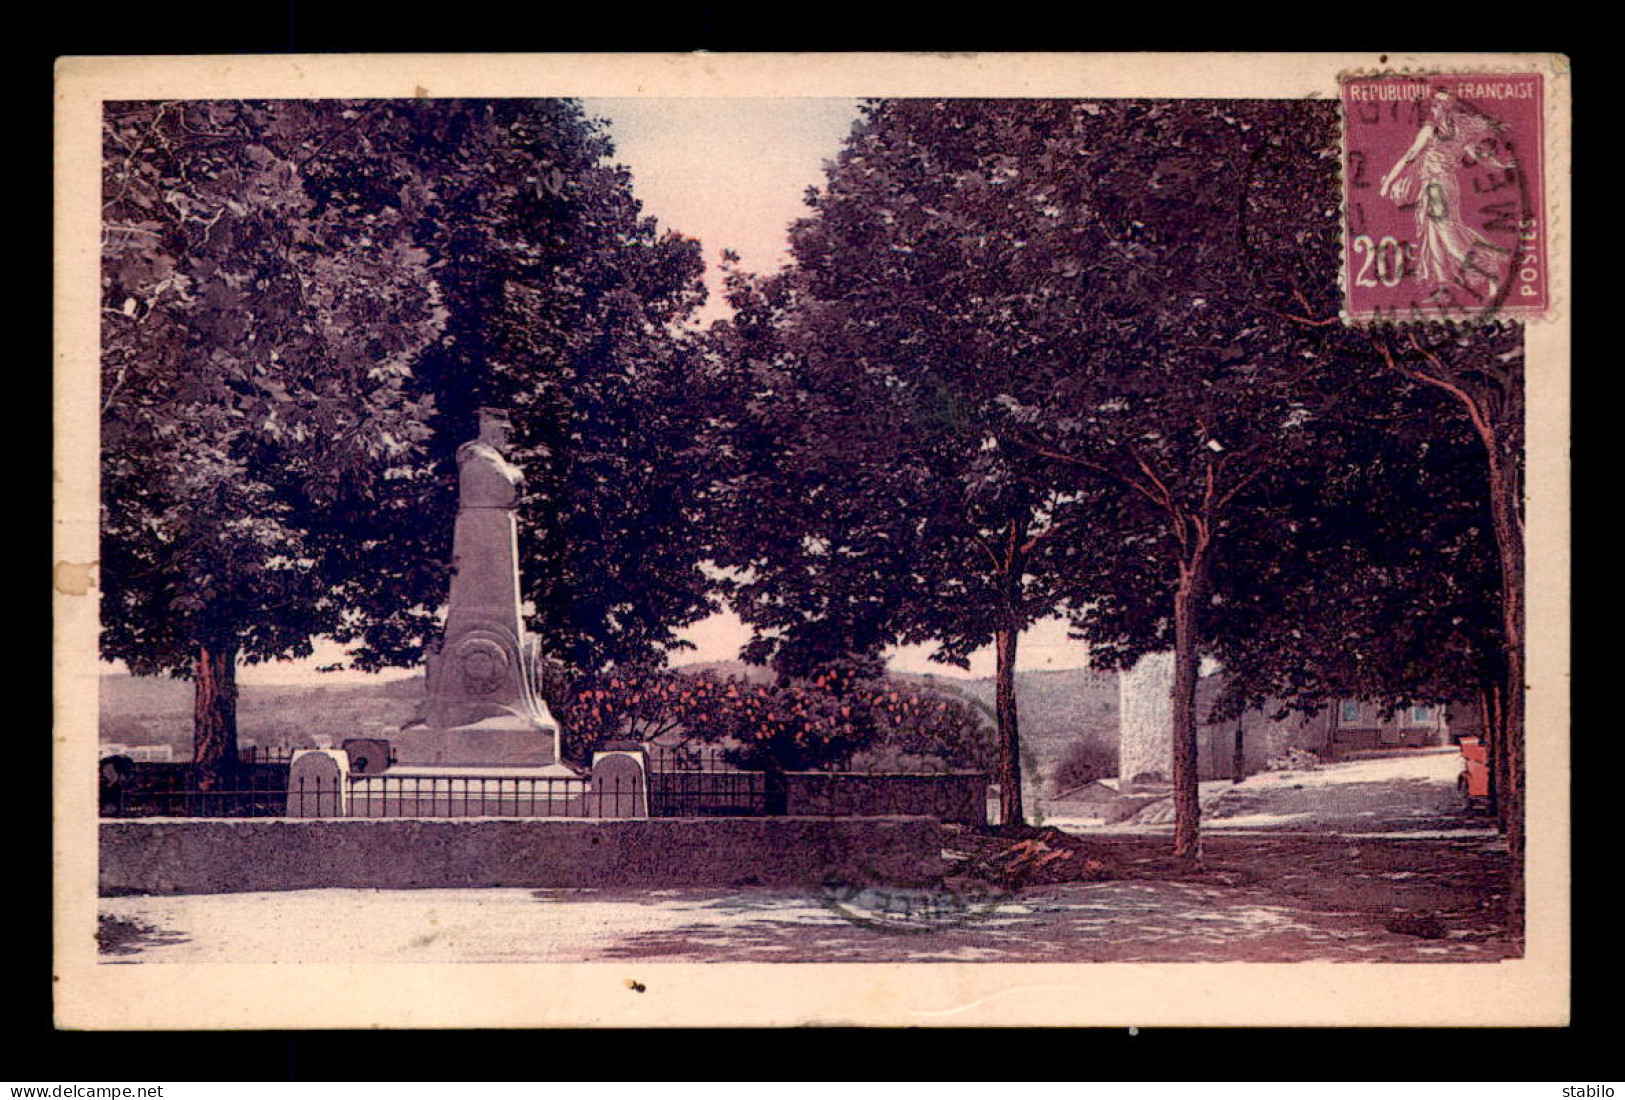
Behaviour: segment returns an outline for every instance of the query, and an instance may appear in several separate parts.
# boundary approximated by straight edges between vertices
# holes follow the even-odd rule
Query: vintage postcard
[[[1569,1019],[1568,652],[1569,63],[1560,55],[628,55],[69,57],[58,63],[56,134],[56,1021],[67,1029],[798,1025],[1562,1025]]]

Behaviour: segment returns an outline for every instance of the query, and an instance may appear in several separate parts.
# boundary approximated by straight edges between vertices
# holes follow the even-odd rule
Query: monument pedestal
[[[414,766],[452,766],[554,769],[550,774],[574,776],[574,772],[558,760],[558,729],[530,722],[516,716],[501,716],[441,730],[421,726],[404,729],[390,739],[397,771]]]

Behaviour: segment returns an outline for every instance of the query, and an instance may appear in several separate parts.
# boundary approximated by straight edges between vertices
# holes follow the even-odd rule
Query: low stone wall
[[[922,815],[952,822],[981,825],[987,823],[987,776],[980,773],[841,773],[795,772],[786,774],[787,813],[794,815]]]
[[[920,882],[943,872],[943,831],[938,821],[919,818],[830,819],[789,817],[637,820],[228,819],[103,821],[100,825],[100,889],[103,895],[217,893],[315,888],[538,887],[812,886],[825,882]]]

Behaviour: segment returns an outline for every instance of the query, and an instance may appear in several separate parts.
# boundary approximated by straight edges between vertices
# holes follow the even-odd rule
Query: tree
[[[1484,642],[1484,612],[1494,607],[1507,622],[1516,621],[1519,596],[1490,598],[1482,583],[1485,504],[1501,546],[1518,533],[1511,506],[1521,445],[1521,338],[1517,331],[1473,329],[1403,338],[1409,360],[1396,360],[1393,334],[1350,331],[1336,320],[1333,116],[1324,105],[1183,104],[1115,105],[1105,112],[1119,152],[1095,179],[1095,206],[1115,276],[1079,367],[1060,376],[1048,399],[1012,405],[1050,454],[1123,485],[1141,520],[1117,527],[1119,553],[1094,558],[1107,566],[1078,624],[1108,655],[1115,640],[1130,657],[1137,638],[1167,634],[1158,602],[1130,589],[1123,548],[1144,546],[1151,517],[1171,571],[1175,691],[1176,854],[1197,854],[1193,686],[1200,650],[1238,658],[1240,632],[1221,629],[1226,607],[1251,593],[1290,589],[1305,567],[1299,536],[1329,535],[1318,565],[1339,554],[1346,570],[1333,584],[1361,576],[1372,588],[1347,606],[1363,609],[1363,620],[1346,623],[1369,647],[1385,657],[1351,681],[1390,677],[1385,693],[1442,693],[1447,676],[1482,685],[1499,661],[1510,671],[1518,641],[1497,648]],[[1492,459],[1482,482],[1460,463],[1464,425],[1418,395],[1430,385],[1462,403]],[[1322,491],[1352,477],[1390,506],[1386,521],[1367,512],[1350,527],[1351,510]],[[1302,667],[1306,649],[1275,630],[1264,634]],[[1402,516],[1411,524],[1398,554],[1379,541]]]
[[[235,662],[311,653],[311,636],[340,630],[348,610],[338,596],[381,547],[350,543],[343,533],[355,516],[389,511],[385,482],[410,470],[423,437],[423,409],[405,390],[413,358],[442,322],[425,255],[409,234],[426,198],[420,183],[387,158],[353,157],[350,171],[370,192],[345,209],[325,200],[314,180],[357,149],[359,110],[341,103],[186,103],[110,103],[105,110],[102,411],[103,656],[124,659],[137,675],[165,671],[196,682],[195,759],[203,786],[219,784],[235,765]]]
[[[1380,334],[1373,342],[1387,368],[1443,395],[1471,428],[1479,444],[1497,568],[1500,655],[1504,677],[1498,689],[1485,692],[1484,717],[1490,740],[1498,813],[1507,836],[1513,880],[1509,892],[1509,929],[1516,939],[1524,932],[1525,779],[1524,538],[1523,458],[1524,454],[1524,378],[1521,328],[1509,325],[1497,332],[1478,330],[1407,333],[1402,341],[1390,333]]]
[[[735,517],[717,558],[742,576],[730,595],[742,618],[762,631],[765,649],[868,653],[893,640],[937,643],[939,660],[963,664],[971,651],[992,643],[996,653],[997,775],[1004,821],[1024,820],[1014,672],[1020,633],[1060,605],[1055,536],[1083,506],[1086,489],[1058,483],[1052,464],[1012,445],[997,401],[1042,351],[1034,318],[1048,314],[1048,289],[1020,249],[1050,208],[1046,188],[1030,180],[1007,187],[1019,155],[1041,156],[1049,117],[1029,117],[977,103],[890,101],[871,104],[828,176],[827,187],[808,196],[813,214],[792,228],[793,267],[771,279],[734,281],[732,300],[737,309],[724,352],[743,371],[739,462],[725,498]]]
[[[1217,721],[1266,704],[1313,711],[1336,699],[1361,698],[1393,707],[1414,703],[1460,703],[1500,689],[1504,676],[1498,621],[1498,578],[1478,442],[1436,392],[1374,370],[1366,375],[1369,394],[1349,406],[1360,418],[1327,420],[1317,432],[1322,471],[1262,524],[1237,526],[1214,576],[1212,651],[1225,670],[1225,687],[1212,716]]]
[[[1219,711],[1230,714],[1272,699],[1310,710],[1340,696],[1376,699],[1391,707],[1412,703],[1476,702],[1483,717],[1495,806],[1512,855],[1508,923],[1514,938],[1523,931],[1523,448],[1524,351],[1521,329],[1508,325],[1361,334],[1368,393],[1318,433],[1325,471],[1274,521],[1293,536],[1285,553],[1278,533],[1237,533],[1234,570],[1217,582],[1225,597],[1215,610],[1214,651],[1231,678]],[[1267,587],[1247,578],[1270,575]]]
[[[1057,202],[1071,231],[1070,248],[1089,265],[1073,275],[1064,294],[1067,325],[1053,327],[1045,352],[1001,400],[1032,450],[1115,492],[1097,507],[1075,546],[1073,620],[1101,663],[1127,665],[1150,650],[1173,650],[1173,768],[1176,857],[1199,859],[1195,702],[1200,658],[1209,646],[1214,570],[1239,524],[1264,520],[1293,497],[1319,464],[1316,428],[1348,398],[1359,371],[1340,329],[1297,325],[1289,315],[1307,302],[1335,301],[1335,136],[1332,112],[1323,104],[1181,102],[1078,104],[1055,152],[1079,167]],[[1058,248],[1051,263],[1067,272]]]
[[[1434,469],[1433,484],[1455,477],[1443,515],[1424,522],[1425,500],[1406,502],[1419,529],[1464,541],[1452,560],[1463,572],[1383,561],[1367,534],[1337,527],[1354,512],[1319,490],[1328,481],[1406,479],[1429,467],[1427,431],[1385,438],[1404,367],[1383,343],[1339,323],[1336,110],[1326,103],[910,101],[874,103],[794,237],[796,266],[756,285],[736,332],[755,373],[758,449],[767,440],[764,482],[782,523],[759,554],[737,560],[750,597],[766,591],[771,614],[747,604],[746,617],[791,637],[811,623],[878,622],[872,629],[970,637],[983,605],[942,565],[969,565],[959,546],[982,544],[991,577],[1039,578],[1042,608],[1062,598],[1101,662],[1125,666],[1150,650],[1174,650],[1175,854],[1199,858],[1195,693],[1200,658],[1229,650],[1242,665],[1247,646],[1222,634],[1248,618],[1248,594],[1290,589],[1304,567],[1295,532],[1347,563],[1368,554],[1362,577],[1380,587],[1349,622],[1405,668],[1401,690],[1433,690],[1456,669],[1482,676],[1494,659],[1483,644],[1472,542],[1472,479]],[[1444,379],[1448,363],[1513,364],[1518,343],[1467,333],[1451,347],[1411,347],[1409,367]],[[1043,557],[1000,574],[998,549],[1027,549],[1025,518],[1038,523]],[[1439,597],[1440,615],[1409,624],[1411,652],[1383,640],[1421,599]],[[1460,432],[1434,420],[1435,456],[1461,446]],[[942,463],[909,480],[909,463],[938,453]],[[829,612],[845,607],[879,606],[867,621]],[[1337,506],[1344,519],[1315,518],[1317,506]],[[940,423],[971,428],[931,434]]]
[[[710,581],[700,570],[701,514],[712,459],[703,433],[715,382],[701,350],[682,326],[705,299],[699,243],[665,231],[642,213],[604,127],[570,100],[431,101],[402,105],[396,149],[435,182],[435,200],[418,229],[448,313],[444,330],[420,358],[413,376],[414,392],[433,399],[427,487],[419,496],[411,552],[419,561],[444,561],[449,556],[456,446],[472,436],[478,407],[492,405],[510,410],[515,428],[509,458],[528,473],[519,515],[523,593],[535,609],[529,620],[550,655],[582,670],[655,660],[678,643],[676,631],[711,612]],[[433,633],[418,632],[387,639],[374,630],[358,657],[363,668],[411,656]],[[403,593],[383,591],[372,599],[403,603]]]
[[[367,669],[415,661],[435,634],[448,574],[456,446],[469,437],[476,406],[503,403],[515,412],[520,461],[533,476],[522,509],[526,586],[551,649],[587,667],[657,651],[711,606],[696,554],[697,499],[707,482],[695,431],[708,391],[679,326],[702,298],[697,244],[665,234],[639,213],[626,172],[603,163],[613,149],[572,102],[290,101],[273,103],[110,104],[105,117],[103,656],[125,659],[136,673],[168,671],[197,681],[196,759],[203,777],[217,783],[235,758],[235,660],[308,655],[313,634],[354,644],[355,665]]]
[[[993,640],[1008,690],[1019,630],[1071,597],[1078,624],[1107,660],[1123,663],[1154,647],[1176,649],[1176,784],[1180,792],[1179,852],[1195,856],[1195,680],[1213,540],[1241,494],[1290,467],[1330,394],[1304,384],[1328,357],[1278,351],[1307,339],[1280,311],[1300,306],[1281,286],[1310,281],[1319,259],[1335,271],[1335,142],[1325,106],[899,100],[873,104],[794,237],[796,267],[757,296],[781,343],[756,357],[779,371],[764,389],[796,395],[768,408],[796,424],[816,424],[821,447],[783,448],[779,485],[830,484],[829,465],[851,471],[836,498],[853,506],[807,523],[808,490],[788,489],[795,513],[769,554],[738,562],[761,587],[806,591],[809,576],[896,607],[884,621],[906,636],[945,639],[945,657]],[[884,564],[852,575],[853,554],[828,532],[856,512],[871,532],[881,524],[911,569]],[[1016,767],[1013,689],[1000,692],[1001,779]],[[1327,203],[1306,205],[1287,193],[1305,182],[1326,189]],[[897,537],[898,517],[920,518],[913,541]],[[834,395],[817,406],[802,396],[809,390]],[[808,451],[832,457],[794,467]]]

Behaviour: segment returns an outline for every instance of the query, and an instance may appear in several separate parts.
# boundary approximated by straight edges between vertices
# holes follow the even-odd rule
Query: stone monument
[[[477,438],[458,448],[459,504],[453,539],[453,573],[443,640],[427,657],[427,696],[416,719],[392,738],[394,763],[402,767],[427,766],[526,768],[533,775],[575,775],[560,759],[560,729],[540,693],[538,640],[527,636],[522,619],[515,513],[522,481],[521,471],[504,457],[510,423],[505,412],[481,409]]]

